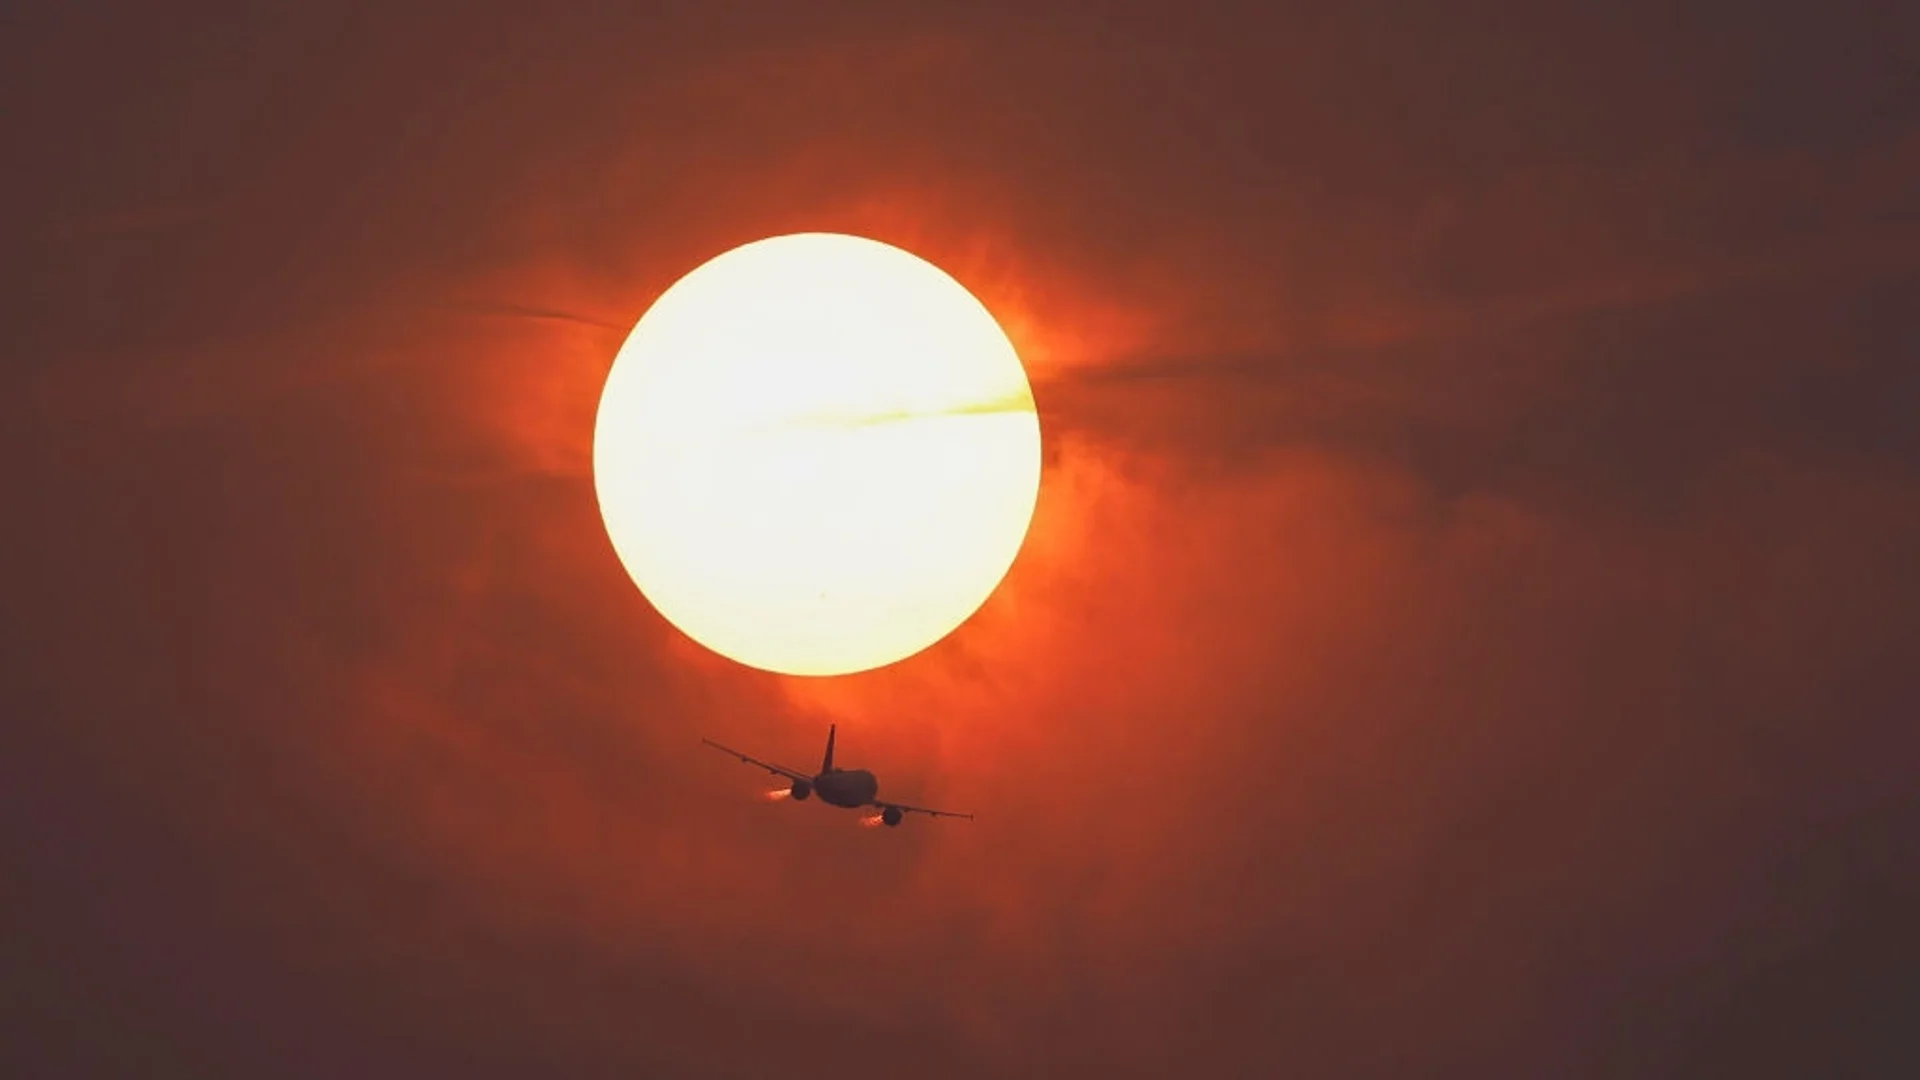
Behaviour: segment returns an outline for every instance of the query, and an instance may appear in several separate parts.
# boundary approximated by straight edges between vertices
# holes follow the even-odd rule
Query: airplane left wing
[[[869,804],[882,810],[895,809],[903,812],[920,813],[935,817],[947,817],[973,820],[973,813],[963,813],[932,809],[897,803],[874,800]]]
[[[702,743],[722,751],[746,763],[760,767],[772,774],[779,775],[798,781],[812,781],[813,777],[788,767],[759,760],[711,740],[703,738]]]

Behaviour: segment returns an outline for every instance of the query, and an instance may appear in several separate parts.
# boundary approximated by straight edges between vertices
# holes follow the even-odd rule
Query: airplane
[[[973,814],[937,810],[876,799],[878,784],[873,772],[862,769],[849,770],[836,768],[834,764],[834,748],[837,725],[830,725],[824,758],[819,772],[811,776],[789,767],[762,761],[705,738],[700,741],[748,764],[752,764],[791,781],[790,794],[794,800],[804,800],[817,791],[823,803],[846,809],[877,808],[881,811],[880,820],[889,827],[897,827],[908,812],[973,820]]]

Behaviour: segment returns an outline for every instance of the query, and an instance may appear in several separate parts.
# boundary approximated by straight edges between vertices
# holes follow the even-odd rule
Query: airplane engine
[[[883,808],[881,817],[884,824],[889,827],[894,827],[900,824],[904,815],[902,810],[897,807],[890,807]]]
[[[799,780],[793,780],[790,791],[793,800],[802,801],[808,798],[813,788],[807,781]]]

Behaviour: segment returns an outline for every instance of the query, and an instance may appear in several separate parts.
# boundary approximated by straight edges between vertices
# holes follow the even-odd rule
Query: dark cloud
[[[31,1075],[828,1075],[859,1067],[905,1075],[1896,1074],[1917,1055],[1896,1003],[1913,994],[1913,739],[1920,652],[1915,406],[1912,17],[1890,4],[1829,14],[1493,4],[1246,16],[1152,5],[919,13],[894,5],[785,11],[714,5],[526,9],[65,10],[15,16],[0,48],[7,404],[0,462],[10,499],[0,780],[8,923],[2,1057]],[[856,230],[908,245],[959,275],[1003,320],[1031,366],[1049,452],[1034,529],[1004,587],[954,637],[892,668],[837,680],[779,680],[704,654],[643,606],[603,538],[588,468],[596,392],[623,329],[676,276],[732,243],[795,228]],[[979,810],[980,820],[881,831],[759,798],[765,780],[699,749],[701,734],[806,761],[829,721],[900,797]]]

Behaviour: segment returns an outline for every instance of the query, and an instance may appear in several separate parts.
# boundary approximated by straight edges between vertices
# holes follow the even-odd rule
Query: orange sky
[[[1920,283],[1920,119],[1899,8],[1729,19],[1516,4],[1241,16],[1129,3],[1052,15],[968,4],[939,15],[874,4],[806,18],[735,3],[514,13],[506,6],[28,16],[0,47],[3,199],[8,601],[0,804],[12,945],[0,1000],[11,1055],[36,1075],[841,1075],[844,1061],[899,1076],[1878,1074],[1920,1061],[1892,1006],[1920,965],[1901,937],[1915,896],[1913,767],[1920,667],[1914,286]],[[601,531],[588,466],[597,390],[625,329],[675,277],[735,243],[799,228],[853,231],[905,246],[956,274],[1000,316],[1030,366],[1047,455],[1034,530],[1003,586],[955,636],[891,669],[825,681],[772,677],[700,651],[644,606]],[[864,831],[847,815],[758,799],[768,780],[698,747],[702,735],[805,765],[831,723],[891,796],[981,815]]]

